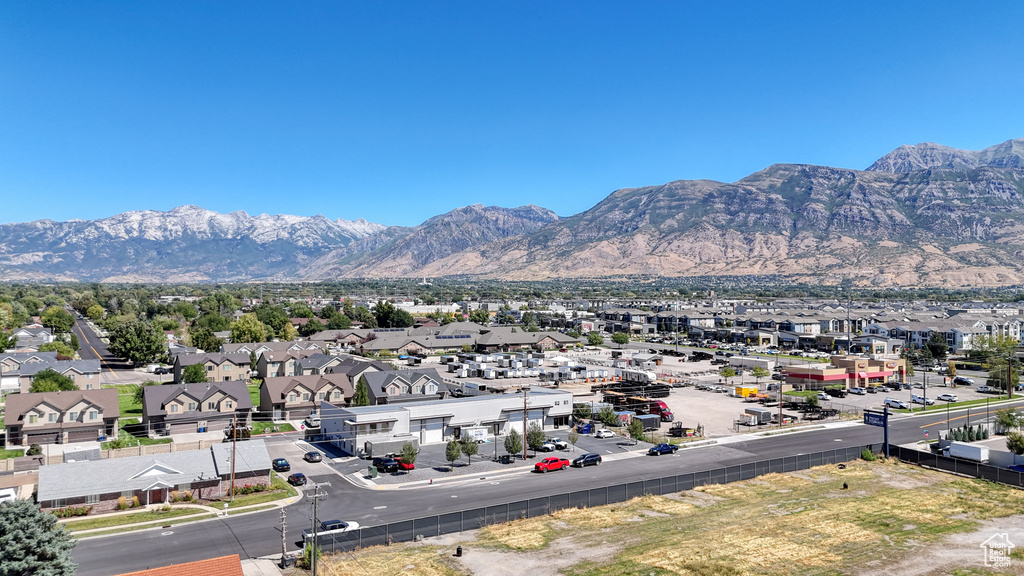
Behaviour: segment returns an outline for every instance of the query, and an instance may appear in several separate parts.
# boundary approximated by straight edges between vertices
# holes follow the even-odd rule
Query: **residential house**
[[[23,364],[43,362],[57,362],[57,354],[54,350],[50,352],[16,352],[0,353],[0,393],[3,393],[20,390],[20,369]]]
[[[259,353],[256,366],[257,375],[261,378],[279,377],[301,375],[301,368],[297,372],[296,365],[301,359],[315,355],[323,355],[321,349],[315,348],[311,350],[297,350],[275,351],[265,350]]]
[[[143,387],[143,413],[142,424],[151,436],[193,432],[224,430],[235,418],[240,423],[248,424],[253,404],[245,381],[235,381],[180,384],[169,384]]]
[[[82,390],[100,389],[100,360],[66,360],[27,362],[20,365],[16,372],[18,376],[20,392],[25,393],[30,392],[33,380],[37,373],[50,369],[74,381],[75,385]],[[13,375],[13,370],[9,375]]]
[[[116,576],[244,576],[238,553],[227,556],[184,563],[121,574]]]
[[[50,328],[43,327],[39,325],[31,325],[13,330],[13,336],[18,340],[14,351],[25,352],[38,351],[39,346],[54,342],[55,338]]]
[[[368,372],[362,375],[358,381],[366,386],[371,405],[434,400],[445,398],[448,393],[448,387],[435,369],[421,369],[419,370],[405,370],[382,372]]]
[[[326,351],[326,347],[323,343],[314,341],[284,341],[282,342],[242,343],[226,343],[222,345],[220,352],[227,354],[245,353],[257,358],[262,354],[266,352],[283,352],[312,350],[322,352]]]
[[[301,419],[316,411],[322,402],[330,402],[336,405],[347,405],[351,400],[354,388],[347,374],[318,374],[280,377],[271,377],[264,380],[260,387],[260,411],[264,416],[269,415],[275,421]]]
[[[500,328],[480,335],[476,343],[476,350],[480,352],[504,352],[521,349],[543,350],[558,349],[577,345],[580,340],[559,332],[528,332],[512,328]]]
[[[8,445],[59,444],[89,441],[93,442],[116,437],[119,429],[118,422],[120,414],[117,389],[97,389],[93,390],[13,394],[6,396],[6,411],[4,419]]]
[[[241,352],[228,354],[220,353],[184,354],[176,356],[173,363],[173,376],[175,382],[182,382],[182,372],[185,366],[200,364],[205,368],[208,382],[216,382],[246,379],[250,373],[250,357],[248,353]]]
[[[91,506],[94,512],[111,511],[117,508],[119,498],[123,497],[129,502],[136,496],[142,506],[170,502],[172,492],[188,491],[197,499],[213,500],[228,496],[233,473],[235,487],[256,484],[271,484],[271,459],[262,438],[244,442],[215,444],[208,449],[94,460],[87,460],[44,466],[39,469],[38,499],[41,509],[50,510],[72,506]]]

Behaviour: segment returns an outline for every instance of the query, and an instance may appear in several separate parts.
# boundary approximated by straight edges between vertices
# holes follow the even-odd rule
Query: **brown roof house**
[[[13,394],[6,396],[6,412],[4,420],[8,445],[52,444],[90,441],[94,442],[116,437],[119,429],[118,422],[120,414],[117,390],[110,389],[63,391],[53,392]]]
[[[216,558],[184,563],[121,574],[117,576],[244,576],[239,556],[235,554]]]
[[[351,400],[354,388],[346,374],[320,374],[316,375],[275,377],[265,379],[260,388],[260,413],[271,414],[274,421],[301,419],[316,411],[321,403],[325,401],[344,406]]]
[[[143,390],[143,414],[142,425],[146,427],[150,436],[157,436],[182,433],[215,431],[224,429],[236,418],[239,423],[248,424],[252,405],[246,381],[236,381],[183,384],[168,384],[157,386],[146,386]]]
[[[207,353],[203,354],[182,354],[175,357],[173,365],[173,376],[175,382],[181,382],[184,367],[190,365],[201,364],[205,367],[208,382],[219,382],[244,379],[249,377],[251,361],[249,353],[232,353],[228,354],[216,353]]]

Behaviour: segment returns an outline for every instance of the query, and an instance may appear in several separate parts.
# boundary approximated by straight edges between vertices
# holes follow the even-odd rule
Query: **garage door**
[[[80,442],[97,441],[99,436],[98,430],[93,429],[87,430],[77,430],[69,431],[68,438],[68,442]]]
[[[60,434],[53,432],[48,432],[44,433],[29,433],[25,434],[25,443],[30,445],[33,444],[55,444],[59,442]]]
[[[230,421],[224,420],[210,420],[206,422],[207,427],[206,431],[220,431],[226,429]]]
[[[420,438],[421,444],[442,443],[444,439],[443,431],[444,431],[444,418],[437,418],[424,420]]]
[[[170,434],[188,433],[197,432],[197,424],[194,422],[190,422],[188,423],[176,423],[170,425]]]

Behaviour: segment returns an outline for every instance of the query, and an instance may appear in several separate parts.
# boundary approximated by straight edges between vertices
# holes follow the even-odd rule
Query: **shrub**
[[[868,461],[874,461],[878,459],[878,456],[869,449],[865,448],[861,454],[861,459]]]
[[[988,428],[987,427],[982,429],[982,439],[985,440],[989,439],[989,437],[990,433]]]
[[[92,508],[91,506],[82,506],[78,507],[67,507],[51,511],[56,516],[62,518],[74,517],[87,515],[91,512]]]
[[[26,455],[31,456],[42,454],[43,450],[39,444],[32,444],[26,452]]]
[[[117,499],[117,510],[126,510],[129,506],[127,498],[122,496]]]
[[[176,490],[172,490],[170,494],[172,503],[173,502],[175,502],[179,501],[180,495],[180,493]]]
[[[140,502],[138,496],[132,496],[131,501],[131,507],[138,507],[140,506]]]
[[[256,493],[266,491],[269,487],[265,484],[257,483],[259,484],[247,484],[241,487],[234,486],[233,491],[233,495],[244,495]]]

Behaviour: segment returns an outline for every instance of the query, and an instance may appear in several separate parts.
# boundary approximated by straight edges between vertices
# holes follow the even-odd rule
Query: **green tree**
[[[612,341],[616,344],[618,344],[620,348],[629,342],[629,337],[626,333],[622,332],[617,332],[612,335]]]
[[[161,383],[151,380],[147,380],[139,384],[134,386],[133,393],[133,401],[137,404],[141,404],[143,401],[144,392],[144,388],[148,386],[159,385]]]
[[[930,353],[933,359],[940,361],[944,361],[948,353],[949,347],[943,334],[938,332],[932,332],[929,337],[928,341],[926,342],[925,347]]]
[[[11,332],[0,331],[0,352],[4,352],[9,349],[16,347],[17,343],[17,339],[14,335],[12,330]]]
[[[604,339],[599,332],[594,331],[587,333],[587,341],[589,345],[594,346],[598,346],[603,344]]]
[[[736,376],[737,374],[736,370],[730,366],[724,366],[720,371],[720,375],[728,380]]]
[[[490,318],[489,313],[485,310],[479,307],[478,309],[471,311],[469,315],[469,321],[472,322],[483,325],[489,324]]]
[[[202,364],[193,364],[182,367],[182,381],[185,383],[198,383],[207,382],[207,372],[206,367]]]
[[[568,434],[568,439],[569,443],[573,445],[573,451],[574,451],[580,435],[578,431],[574,428],[571,428]]]
[[[138,320],[131,320],[117,326],[109,333],[110,343],[108,347],[109,351],[116,356],[126,359],[137,365],[152,362],[166,352],[166,338],[163,332],[151,323]]]
[[[1017,432],[1012,432],[1006,435],[1006,446],[1008,450],[1017,455],[1024,455],[1024,434]]]
[[[79,390],[72,379],[59,373],[52,369],[48,368],[39,372],[33,377],[31,386],[29,392],[33,393],[42,392],[69,391]]]
[[[590,404],[584,403],[579,403],[573,405],[573,415],[574,419],[578,421],[590,419],[592,416],[592,409]]]
[[[598,414],[597,418],[604,424],[607,426],[618,426],[619,422],[614,410],[609,406],[604,406]]]
[[[190,322],[196,319],[199,315],[199,311],[197,306],[191,302],[183,301],[177,301],[172,308],[173,313],[179,315],[187,321]]]
[[[755,366],[757,367],[752,368],[751,373],[755,378],[756,385],[760,385],[759,384],[760,379],[770,376],[770,371],[767,369],[760,366]]]
[[[445,454],[446,460],[449,461],[451,467],[454,468],[454,462],[461,457],[461,447],[459,441],[453,439],[446,444]]]
[[[640,441],[644,441],[644,430],[642,422],[637,418],[632,418],[629,424],[628,430],[630,437],[636,440]]]
[[[346,330],[350,328],[352,322],[350,318],[343,314],[338,314],[336,313],[329,317],[326,329],[333,330]],[[306,325],[315,324],[311,322]]]
[[[982,335],[973,339],[972,344],[967,353],[970,358],[983,361],[987,364],[989,373],[986,384],[1003,390],[1019,385],[1020,376],[1019,372],[1020,362],[1015,353],[1018,343],[1011,338],[1001,335],[988,336]],[[1011,367],[1008,371],[1008,362]]]
[[[33,575],[48,576],[72,576],[78,567],[72,561],[70,553],[77,543],[65,529],[57,523],[57,517],[49,513],[43,513],[31,500],[14,500],[0,505],[0,575],[7,576]]]
[[[42,344],[37,348],[41,352],[56,351],[59,359],[73,359],[75,352],[70,345],[58,340],[53,342]]]
[[[366,406],[370,404],[367,385],[364,377],[361,376],[355,387],[351,402],[351,406]]]
[[[254,313],[249,313],[244,315],[237,321],[231,324],[231,339],[232,343],[258,343],[267,341],[268,337],[267,330],[264,325]]]
[[[1020,428],[1023,423],[1024,425],[1024,417],[1011,407],[1010,407],[999,410],[997,410],[995,414],[995,420],[1000,429],[1006,431],[1011,431]]]
[[[197,348],[206,352],[218,352],[223,344],[223,340],[217,337],[211,329],[207,327],[198,327],[192,329],[189,334],[189,340],[192,346]]]
[[[280,339],[284,341],[291,341],[296,340],[298,336],[298,331],[290,322],[284,326],[279,334]]]
[[[213,332],[218,332],[230,330],[231,326],[231,321],[226,317],[216,314],[203,314],[194,322],[194,327],[206,328]]]
[[[294,302],[289,305],[289,313],[291,318],[314,318],[315,314],[308,304],[304,302]]]
[[[522,437],[514,427],[506,437],[504,441],[504,448],[507,454],[514,456],[521,454],[523,450]]]
[[[471,460],[472,456],[477,454],[479,446],[473,438],[466,437],[462,439],[460,448],[463,455],[467,456],[467,463],[471,465]]]
[[[101,321],[104,315],[104,311],[103,307],[98,304],[94,304],[86,310],[85,316],[86,316],[95,322]]]
[[[400,457],[403,462],[410,465],[414,464],[418,456],[418,452],[415,448],[412,443],[406,441],[403,445]]]
[[[538,423],[535,422],[530,424],[527,430],[526,439],[529,449],[535,452],[546,442],[546,436],[542,428]]]
[[[810,395],[805,398],[805,403],[809,406],[813,408],[819,406],[819,401],[816,395]]]
[[[41,322],[44,326],[49,328],[55,333],[66,333],[70,331],[74,323],[74,317],[68,312],[60,306],[50,306],[41,314]]]

